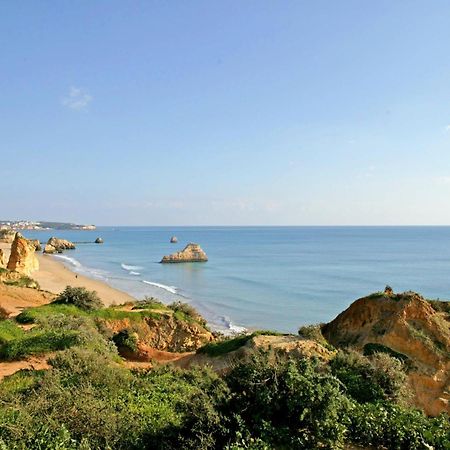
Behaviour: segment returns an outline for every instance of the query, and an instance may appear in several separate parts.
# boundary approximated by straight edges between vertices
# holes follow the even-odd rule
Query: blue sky
[[[450,1],[318,1],[88,1],[13,1],[0,3],[0,212],[0,218],[23,218],[123,225],[171,225],[450,224],[450,15]]]

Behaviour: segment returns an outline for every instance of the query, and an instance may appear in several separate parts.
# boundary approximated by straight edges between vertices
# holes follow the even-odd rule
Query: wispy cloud
[[[68,94],[64,97],[63,97],[61,101],[63,106],[65,106],[73,110],[80,111],[85,110],[93,98],[87,91],[81,88],[72,86],[69,90]]]
[[[445,127],[445,132],[449,133],[450,131],[450,124],[446,126]]]
[[[439,176],[434,178],[435,182],[440,185],[450,185],[450,176]]]

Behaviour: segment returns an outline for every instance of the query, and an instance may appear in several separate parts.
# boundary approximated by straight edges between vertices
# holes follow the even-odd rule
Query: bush
[[[348,409],[350,404],[341,391],[341,385],[337,379],[329,375],[320,373],[315,363],[307,359],[280,361],[273,355],[261,353],[254,356],[250,363],[237,365],[225,379],[232,393],[229,412],[241,419],[252,436],[271,443],[273,448],[337,448],[343,444],[346,430],[345,420],[342,419]]]
[[[123,350],[124,349],[135,353],[138,349],[138,337],[137,333],[133,332],[134,331],[125,328],[112,337],[113,341],[119,350]]]
[[[173,310],[175,319],[191,322],[196,322],[203,326],[206,326],[206,321],[197,311],[193,306],[182,302],[178,301],[170,304],[168,306],[169,309]]]
[[[369,402],[375,402],[383,400],[398,401],[406,401],[409,397],[406,375],[403,369],[402,363],[397,359],[393,358],[386,354],[382,353],[375,354],[369,358],[364,356],[353,350],[340,350],[330,363],[331,372],[345,385],[347,394],[358,402],[362,403]]]
[[[57,304],[70,304],[75,306],[85,311],[95,310],[104,307],[102,302],[95,291],[89,291],[83,287],[75,287],[67,286],[64,290],[52,303]]]
[[[298,334],[306,339],[312,340],[320,344],[324,347],[332,351],[336,349],[325,339],[322,333],[322,328],[323,324],[311,324],[313,325],[308,325],[300,327],[298,331]]]

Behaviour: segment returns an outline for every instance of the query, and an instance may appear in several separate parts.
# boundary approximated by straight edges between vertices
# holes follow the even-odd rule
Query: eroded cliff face
[[[212,333],[205,328],[199,323],[192,321],[179,320],[171,314],[161,313],[163,314],[155,314],[155,317],[146,317],[141,321],[131,321],[130,319],[116,320],[105,320],[104,323],[113,333],[117,333],[123,330],[131,330],[136,333],[138,342],[142,348],[149,347],[157,350],[171,352],[187,352],[194,351],[214,339]]]
[[[349,308],[323,327],[322,332],[329,342],[338,347],[352,346],[365,352],[379,350],[396,352],[407,361],[409,381],[415,395],[415,403],[430,415],[436,415],[444,411],[450,412],[450,318],[444,302],[430,302],[414,292],[395,294],[391,290],[356,300]]]
[[[15,271],[28,276],[33,272],[39,269],[39,262],[35,254],[35,244],[29,241],[21,235],[17,233],[11,247],[10,257],[7,266],[8,270]]]
[[[163,257],[160,263],[172,263],[195,262],[204,262],[208,261],[207,255],[202,249],[199,244],[190,243],[181,251]]]

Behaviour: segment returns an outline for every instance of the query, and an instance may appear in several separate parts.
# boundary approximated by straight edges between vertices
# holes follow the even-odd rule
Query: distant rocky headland
[[[19,220],[0,220],[0,229],[23,230],[48,230],[52,229],[59,230],[95,230],[96,226],[91,224],[83,225],[72,223],[59,222],[43,221]]]

